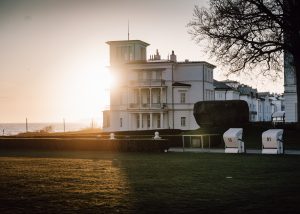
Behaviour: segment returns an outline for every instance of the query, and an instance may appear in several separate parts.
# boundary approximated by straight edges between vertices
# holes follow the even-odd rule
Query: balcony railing
[[[150,107],[150,103],[142,103],[141,106],[141,108],[149,108]]]
[[[165,86],[165,80],[160,79],[156,80],[158,79],[142,79],[140,80],[131,80],[130,83],[132,86]]]
[[[130,103],[129,105],[129,109],[167,109],[167,104],[165,103],[150,103],[152,104],[148,103]]]
[[[139,104],[135,103],[130,103],[129,106],[129,108],[139,108]]]

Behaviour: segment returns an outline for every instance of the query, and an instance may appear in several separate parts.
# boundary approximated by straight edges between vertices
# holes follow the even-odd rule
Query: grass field
[[[300,156],[237,155],[223,154],[168,153],[162,154],[122,153],[80,152],[50,152],[0,151],[0,213],[140,213],[257,213],[295,213],[299,211],[300,192]]]

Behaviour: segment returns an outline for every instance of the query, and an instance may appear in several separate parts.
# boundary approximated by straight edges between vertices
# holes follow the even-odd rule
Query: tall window
[[[152,72],[150,71],[149,70],[146,74],[147,79],[146,77],[147,80],[151,80],[152,78]]]
[[[160,80],[161,78],[161,71],[156,71],[155,74],[155,78],[156,80]]]
[[[123,96],[122,91],[119,95],[119,102],[121,106],[123,103]]]
[[[107,111],[103,113],[104,120],[103,123],[103,127],[106,128],[110,127],[110,118],[109,111],[108,113]]]
[[[212,73],[210,69],[206,69],[205,71],[206,75],[206,79],[205,80],[209,82],[212,82],[213,77],[212,79]]]
[[[161,122],[160,115],[158,115],[157,120],[157,128],[161,128]]]
[[[138,89],[134,89],[134,103],[138,104],[140,101],[139,90]]]
[[[141,57],[140,61],[141,60],[145,60],[146,58],[146,48],[142,47],[140,47]]]
[[[136,119],[137,128],[141,127],[140,126],[140,118],[138,114],[136,118],[137,120]]]
[[[181,117],[181,127],[185,127],[186,125],[186,117]]]
[[[206,88],[205,93],[205,99],[208,100],[213,100],[213,91],[211,90],[207,90]],[[222,99],[222,97],[223,97],[221,93],[219,93],[219,98]]]
[[[150,114],[148,114],[147,117],[147,127],[150,128],[151,123],[150,118]]]
[[[186,93],[180,93],[180,103],[186,103]]]
[[[149,104],[150,104],[150,89],[146,91],[146,103]]]
[[[219,99],[223,99],[223,94],[221,93],[219,93],[218,96]]]
[[[138,74],[138,80],[142,80],[143,78],[143,73],[144,72],[140,71],[136,74]]]
[[[122,47],[118,47],[116,51],[117,59],[122,60],[128,61],[132,61],[133,59],[133,47],[131,46],[120,46]]]
[[[120,127],[124,126],[123,125],[123,118],[120,118]]]
[[[161,93],[159,89],[157,96],[157,103],[161,103]]]

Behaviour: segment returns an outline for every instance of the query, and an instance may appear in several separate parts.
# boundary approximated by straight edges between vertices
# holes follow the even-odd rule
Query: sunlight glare
[[[70,118],[82,118],[79,120],[85,120],[89,121],[92,119],[96,119],[98,123],[102,123],[102,112],[109,104],[109,89],[113,83],[113,79],[110,75],[104,60],[99,59],[99,56],[95,54],[94,56],[76,57],[76,59],[73,58],[71,62],[67,62],[67,68],[68,72],[65,73],[64,77],[64,86],[63,93],[61,96],[65,98],[64,102],[66,106],[63,108],[68,109],[67,116]]]

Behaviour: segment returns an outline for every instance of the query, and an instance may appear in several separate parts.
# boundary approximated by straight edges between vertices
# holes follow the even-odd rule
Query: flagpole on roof
[[[130,32],[129,23],[129,19],[128,21],[128,41],[129,39]]]

